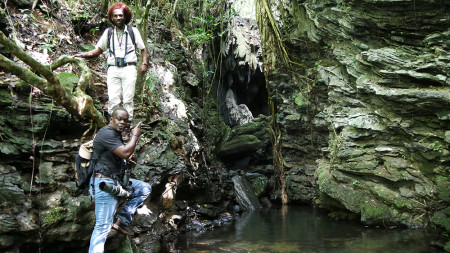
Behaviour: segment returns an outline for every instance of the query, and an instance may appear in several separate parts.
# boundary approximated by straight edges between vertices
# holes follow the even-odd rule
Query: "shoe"
[[[131,230],[130,226],[125,224],[118,218],[114,224],[112,226],[113,229],[117,230],[122,233],[128,235],[133,236],[134,234],[135,233]]]

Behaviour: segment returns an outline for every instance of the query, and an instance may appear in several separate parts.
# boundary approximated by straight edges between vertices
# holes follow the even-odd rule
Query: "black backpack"
[[[74,171],[75,169],[75,178],[77,187],[82,190],[86,190],[88,188],[90,179],[93,173],[93,164],[92,160],[93,146],[93,140],[85,143],[81,145],[79,150],[75,158]]]
[[[110,55],[112,51],[112,53],[115,57],[115,52],[114,48],[110,49],[110,43],[111,38],[114,29],[110,27],[109,29],[108,27],[107,39],[108,37],[107,44],[107,48],[109,49],[110,53]],[[128,31],[129,36],[130,35],[132,42],[134,46],[134,51],[136,51],[136,45],[134,33],[132,27],[132,26],[125,25]],[[129,52],[125,53],[127,54],[133,52],[131,51]]]

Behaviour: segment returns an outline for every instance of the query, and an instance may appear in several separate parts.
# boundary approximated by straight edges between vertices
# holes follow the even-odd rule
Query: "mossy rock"
[[[231,132],[231,137],[238,136],[249,134],[253,134],[254,135],[259,132],[263,129],[267,129],[268,130],[267,126],[268,125],[263,122],[249,122],[251,123],[244,124],[233,128]]]
[[[20,151],[19,147],[10,143],[2,143],[2,145],[0,147],[0,154],[7,155],[5,156],[14,155],[20,155],[21,152]]]
[[[370,224],[377,224],[385,221],[389,221],[392,219],[393,215],[391,208],[387,206],[374,201],[368,201],[361,205],[361,220],[363,223]]]
[[[444,249],[446,252],[450,252],[450,241],[449,241],[445,244]]]
[[[439,196],[439,199],[442,199],[443,201],[450,202],[450,181],[448,177],[447,177],[440,176],[435,179],[437,191]]]
[[[447,215],[446,215],[444,210],[441,210],[437,212],[431,217],[431,222],[436,225],[442,227],[444,227],[444,224],[447,218]]]
[[[269,180],[265,177],[261,175],[251,180],[251,183],[255,191],[255,193],[257,197],[261,197],[266,191],[268,186]]]
[[[227,137],[230,135],[231,129],[225,124],[218,111],[216,103],[213,100],[209,99],[205,102],[205,108],[204,108],[202,117],[204,118],[205,132],[205,144],[204,146],[208,157],[213,160],[217,160],[216,157],[219,148]]]
[[[10,93],[6,90],[0,90],[0,105],[3,106],[10,105],[12,102],[12,97]]]
[[[253,135],[242,135],[240,136],[232,139],[224,144],[219,152],[219,155],[223,157],[235,155],[242,155],[251,153],[257,151],[262,142],[256,137]]]
[[[42,211],[40,215],[41,219],[41,223],[42,227],[47,228],[58,223],[59,222],[64,219],[64,213],[67,211],[61,207],[56,207],[48,210]]]

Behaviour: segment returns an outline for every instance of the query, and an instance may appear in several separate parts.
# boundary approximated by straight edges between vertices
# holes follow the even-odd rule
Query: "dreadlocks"
[[[127,24],[131,21],[132,15],[131,11],[128,6],[124,3],[123,2],[120,2],[112,4],[108,10],[108,19],[111,23],[112,21],[113,13],[115,9],[121,9],[123,12],[124,16],[124,20],[125,24]]]

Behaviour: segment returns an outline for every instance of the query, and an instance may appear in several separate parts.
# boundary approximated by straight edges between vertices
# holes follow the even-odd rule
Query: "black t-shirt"
[[[112,151],[119,147],[119,146],[124,145],[123,142],[121,133],[116,131],[110,126],[105,126],[99,130],[97,134],[94,139],[93,150],[93,159],[100,159],[95,162],[95,172],[100,173],[104,175],[118,179],[120,179],[123,172],[122,169],[125,160],[113,154]]]

